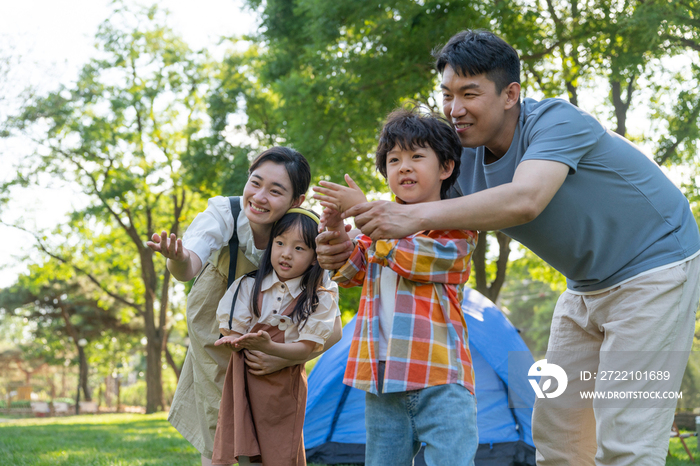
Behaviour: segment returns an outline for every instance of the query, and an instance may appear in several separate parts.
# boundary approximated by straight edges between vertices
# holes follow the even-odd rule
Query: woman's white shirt
[[[183,246],[196,254],[200,259],[203,265],[208,261],[214,265],[217,263],[221,249],[227,245],[233,234],[234,223],[229,198],[221,196],[217,196],[209,199],[207,209],[197,215],[186,231],[183,238]],[[243,208],[243,201],[242,196],[240,200],[241,210],[237,219],[237,231],[240,249],[251,263],[258,266],[264,249],[256,249],[252,230]]]

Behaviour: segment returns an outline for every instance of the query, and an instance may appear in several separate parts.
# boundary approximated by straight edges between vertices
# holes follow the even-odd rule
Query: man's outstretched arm
[[[570,168],[563,163],[543,160],[528,160],[518,165],[512,182],[459,198],[420,204],[406,205],[383,201],[360,204],[349,209],[343,216],[348,217],[354,216],[356,225],[364,234],[369,236],[374,240],[381,239],[402,238],[417,232],[427,230],[497,230],[526,223],[533,220],[545,209],[565,180]]]

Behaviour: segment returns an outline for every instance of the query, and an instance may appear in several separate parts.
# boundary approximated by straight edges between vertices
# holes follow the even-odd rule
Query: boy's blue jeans
[[[473,466],[478,443],[475,397],[465,388],[458,384],[448,384],[417,390],[384,394],[379,386],[380,395],[366,394],[365,420],[367,435],[365,461],[366,466],[408,466],[413,464],[413,458],[419,451],[422,443],[426,443],[424,455],[427,466]],[[379,380],[383,380],[383,363]]]

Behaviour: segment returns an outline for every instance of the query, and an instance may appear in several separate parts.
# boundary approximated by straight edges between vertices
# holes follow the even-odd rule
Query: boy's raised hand
[[[321,214],[318,231],[323,232],[327,228],[332,231],[340,231],[344,229],[344,225],[343,220],[341,214],[338,210],[333,207],[325,207]]]
[[[180,262],[186,261],[189,257],[189,251],[183,247],[181,238],[180,240],[173,232],[168,238],[167,231],[162,231],[160,235],[154,233],[152,237],[152,241],[148,241],[146,244],[149,248],[155,252],[159,252],[168,259]]]
[[[319,181],[320,186],[313,187],[313,191],[320,194],[314,194],[313,198],[320,201],[320,203],[323,207],[334,209],[341,213],[358,204],[368,202],[363,192],[350,176],[346,174],[345,179],[348,186],[344,186],[334,183],[326,181]]]

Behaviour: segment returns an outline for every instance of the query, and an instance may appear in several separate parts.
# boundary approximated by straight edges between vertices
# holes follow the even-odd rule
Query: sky
[[[9,47],[20,60],[12,71],[12,90],[19,92],[27,83],[44,92],[55,89],[60,83],[68,85],[75,80],[80,69],[94,54],[94,36],[100,24],[108,18],[113,8],[111,1],[105,0],[0,0],[0,54]],[[254,32],[257,25],[257,16],[242,6],[244,0],[200,0],[196,2],[181,0],[162,0],[157,4],[171,12],[169,25],[182,36],[193,49],[208,48],[218,59],[216,45],[220,36],[234,36]],[[13,201],[10,208],[0,211],[0,221],[12,224],[20,223],[32,231],[46,231],[63,222],[68,211],[82,207],[85,199],[75,187],[54,185],[13,191]],[[29,234],[0,224],[0,288],[11,285],[25,268],[21,260],[28,255],[36,262],[42,256],[35,250],[33,237]],[[0,181],[11,179],[15,171],[11,168],[19,163],[30,148],[25,141],[0,139]],[[637,118],[645,112],[635,112],[629,115],[630,133],[642,133],[647,122],[644,118]],[[0,107],[0,117],[9,110],[5,102]],[[141,0],[140,5],[150,6],[149,0]],[[670,173],[672,179],[678,183],[677,177]],[[583,99],[590,104],[589,95]],[[136,4],[131,0],[127,0],[128,5]],[[596,114],[594,108],[586,109]]]
[[[50,91],[60,84],[69,84],[74,82],[81,67],[94,55],[94,37],[99,25],[108,18],[113,8],[111,1],[101,0],[0,0],[0,49],[12,48],[14,55],[19,57],[19,63],[12,70],[11,91],[20,91],[25,84],[31,84],[41,91]],[[171,12],[169,24],[193,49],[206,48],[214,50],[219,37],[239,35],[253,32],[257,22],[255,14],[242,6],[242,0],[200,0],[196,2],[181,0],[160,0],[157,5]],[[28,229],[37,231],[50,229],[62,221],[73,207],[80,207],[83,201],[76,189],[54,185],[41,188],[14,190],[11,207],[0,212],[0,220],[6,223],[21,223]],[[0,224],[0,288],[11,285],[25,269],[21,259],[28,255],[38,259],[32,235]],[[28,149],[26,142],[15,140],[2,140],[0,144],[0,180],[8,180],[15,171],[10,169],[22,160]],[[150,6],[152,2],[142,1],[132,4]]]

